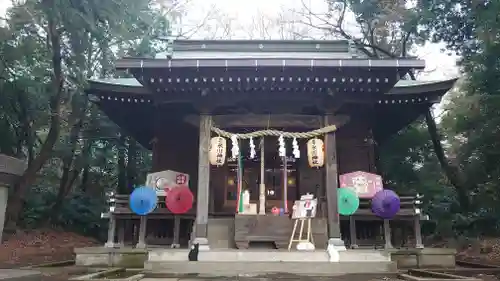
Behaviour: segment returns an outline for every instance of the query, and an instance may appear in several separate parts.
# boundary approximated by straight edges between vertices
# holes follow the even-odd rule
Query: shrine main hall
[[[121,58],[116,63],[116,69],[127,71],[132,78],[90,80],[87,92],[90,99],[127,134],[152,151],[153,158],[151,172],[174,171],[189,176],[188,186],[194,197],[193,207],[185,213],[173,214],[165,205],[161,196],[156,210],[140,218],[128,208],[128,194],[116,194],[113,210],[105,215],[110,218],[109,246],[146,248],[151,245],[186,247],[193,241],[205,249],[251,249],[254,245],[286,249],[293,224],[288,216],[295,201],[305,194],[312,194],[318,201],[316,216],[312,221],[312,233],[316,249],[326,249],[328,245],[340,248],[374,247],[379,244],[386,248],[398,247],[406,242],[396,229],[410,229],[405,235],[412,237],[411,248],[421,248],[420,222],[427,217],[420,210],[421,201],[417,194],[399,194],[402,203],[400,212],[391,220],[379,219],[369,208],[369,198],[360,198],[360,208],[352,216],[339,216],[337,192],[342,175],[356,173],[378,178],[382,173],[377,164],[379,146],[425,113],[454,85],[456,79],[437,81],[403,80],[410,73],[425,69],[425,61],[413,58],[368,59],[347,41],[226,40],[175,40],[172,45],[172,53],[158,55],[154,58],[140,57]],[[319,140],[321,145],[317,152],[321,159],[321,165],[311,164],[309,142],[312,138]],[[224,140],[224,159],[211,155],[211,141],[219,136]],[[239,207],[242,191],[246,191],[249,208],[246,214],[240,214]],[[236,137],[267,130],[275,130],[283,134],[257,135],[246,138]],[[237,152],[235,157],[233,134],[237,139]]]

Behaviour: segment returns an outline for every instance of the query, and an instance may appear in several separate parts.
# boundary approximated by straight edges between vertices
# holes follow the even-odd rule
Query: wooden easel
[[[291,247],[294,242],[299,243],[310,243],[314,244],[314,240],[312,234],[311,219],[310,217],[308,218],[301,218],[295,219],[295,220],[292,233],[289,241],[288,250],[290,251]],[[294,239],[296,235],[297,227],[300,222],[300,226],[298,235],[298,239]],[[304,229],[305,226],[306,228],[306,235],[305,239],[303,239]],[[307,223],[307,226],[304,225]]]
[[[307,194],[301,196],[300,200],[296,200],[293,209],[292,220],[294,220],[294,224],[288,247],[288,250],[290,250],[293,243],[295,242],[299,244],[302,243],[306,243],[314,245],[314,242],[312,234],[312,228],[311,219],[315,217],[316,213],[317,201],[312,194]],[[298,239],[295,239],[297,230],[297,227],[300,222],[300,227],[298,235]],[[306,235],[305,239],[303,239],[304,227],[306,227]]]

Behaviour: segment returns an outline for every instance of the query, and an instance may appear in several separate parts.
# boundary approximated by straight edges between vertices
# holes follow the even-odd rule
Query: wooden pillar
[[[146,248],[145,237],[146,237],[147,223],[147,216],[140,216],[140,220],[139,233],[138,242],[136,246],[136,248]]]
[[[391,229],[390,225],[390,221],[386,219],[384,219],[383,224],[384,233],[385,249],[391,249],[393,248],[392,241]]]
[[[415,242],[415,247],[418,248],[424,248],[423,242],[422,239],[421,230],[420,217],[421,216],[417,215],[414,220]]]
[[[180,248],[180,227],[181,219],[179,216],[175,216],[174,219],[174,227],[173,238],[173,242],[171,246],[171,248]]]
[[[108,234],[107,238],[107,242],[105,243],[105,247],[110,248],[116,247],[115,246],[115,242],[116,224],[116,219],[114,215],[110,213],[109,218]]]
[[[287,159],[286,154],[282,159],[283,168],[282,172],[283,184],[282,189],[283,187],[283,203],[284,213],[287,214],[289,213],[288,200],[288,180],[287,163]]]
[[[351,248],[354,249],[358,248],[357,241],[357,235],[356,222],[354,217],[350,215],[349,219],[350,237],[351,242],[350,245]]]
[[[325,134],[324,151],[325,149],[325,183],[327,204],[328,228],[328,246],[333,247],[337,250],[346,250],[344,242],[341,237],[339,215],[338,211],[337,190],[339,185],[338,182],[337,148],[336,143],[336,132]],[[333,124],[333,116],[327,114],[324,118],[324,125],[327,126]]]
[[[125,245],[125,229],[127,224],[127,220],[126,219],[122,219],[120,223],[118,225],[118,247],[124,247]]]
[[[209,157],[209,150],[212,124],[210,115],[202,114],[200,115],[199,138],[199,150],[198,173],[197,207],[196,212],[195,233],[195,237],[193,243],[196,243],[200,245],[200,250],[209,248],[207,236],[208,213],[209,203],[210,168]]]
[[[265,176],[265,154],[264,137],[261,137],[260,142],[260,174],[259,195],[259,210],[258,214],[261,215],[265,215],[266,213],[266,197]]]

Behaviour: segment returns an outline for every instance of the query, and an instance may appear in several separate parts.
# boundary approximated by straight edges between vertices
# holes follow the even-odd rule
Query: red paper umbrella
[[[166,199],[165,200],[167,208],[174,214],[183,214],[190,210],[193,204],[194,198],[193,194],[187,186],[181,186],[170,189],[166,195]]]

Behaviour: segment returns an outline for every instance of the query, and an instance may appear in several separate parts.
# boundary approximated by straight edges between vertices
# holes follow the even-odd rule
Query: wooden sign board
[[[357,193],[359,198],[365,198],[369,199],[373,197],[377,192],[383,189],[382,178],[380,175],[359,171],[345,174],[339,176],[340,187],[344,188],[346,187],[350,188]]]
[[[146,183],[145,185],[152,188],[155,188],[157,196],[165,196],[166,194],[165,188],[173,188],[177,186],[189,186],[189,175],[187,174],[169,170],[157,172],[155,173],[151,173],[147,175]]]
[[[304,219],[313,218],[316,216],[317,204],[317,199],[305,199],[303,200],[296,200],[293,207],[292,219]]]

